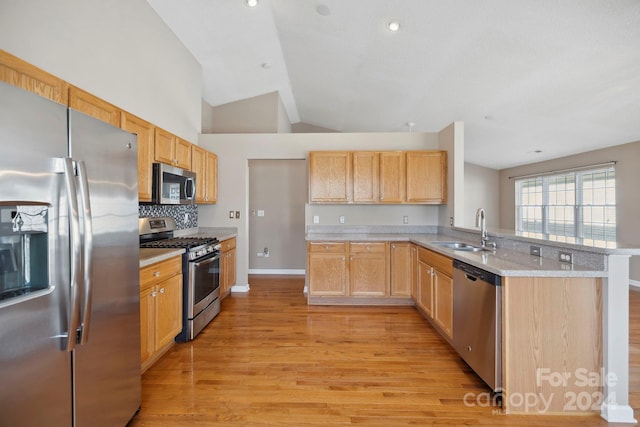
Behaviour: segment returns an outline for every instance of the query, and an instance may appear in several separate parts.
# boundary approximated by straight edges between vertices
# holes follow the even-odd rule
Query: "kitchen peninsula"
[[[640,250],[632,248],[597,248],[529,238],[506,232],[490,233],[489,237],[498,244],[496,250],[459,251],[440,244],[444,242],[461,242],[480,247],[480,236],[477,230],[435,227],[366,227],[308,226],[307,231],[308,253],[307,284],[309,304],[414,304],[450,344],[457,331],[450,326],[455,304],[451,288],[456,286],[449,273],[445,271],[440,285],[430,277],[444,270],[451,269],[452,260],[458,260],[502,277],[502,299],[501,318],[502,404],[506,413],[549,414],[598,412],[609,421],[633,419],[633,412],[628,403],[628,256],[640,254]],[[364,252],[373,252],[374,243],[388,252],[407,245],[410,252],[409,272],[399,275],[397,270],[403,267],[393,263],[393,255],[380,254],[378,258],[388,260],[386,271],[386,290],[373,297],[370,293],[364,298],[350,292],[362,273],[348,274],[354,270],[352,257],[340,254],[332,272],[344,271],[344,292],[335,292],[327,297],[326,288],[316,292],[314,280],[314,256],[324,247],[324,261],[330,252],[349,254],[350,246],[365,247]],[[399,277],[406,277],[411,283],[411,292],[402,299],[395,298],[392,290],[400,288],[393,281]],[[440,265],[431,265],[430,273],[420,272],[426,264],[417,258],[420,252],[437,255]],[[573,264],[558,261],[560,251],[571,253]],[[530,255],[531,246],[537,247],[541,256]],[[428,290],[428,299],[421,294]],[[429,285],[422,283],[428,277]]]

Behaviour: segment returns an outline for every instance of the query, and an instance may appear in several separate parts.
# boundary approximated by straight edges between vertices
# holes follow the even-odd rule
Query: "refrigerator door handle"
[[[83,213],[83,225],[82,229],[83,249],[83,259],[84,281],[83,298],[81,312],[81,320],[78,344],[83,345],[88,341],[91,321],[92,292],[92,269],[93,235],[92,216],[90,204],[88,178],[84,161],[78,161],[77,166],[79,182],[78,188],[82,205]]]
[[[77,334],[80,324],[80,304],[81,290],[79,284],[79,280],[81,275],[82,265],[81,261],[82,255],[82,245],[79,218],[77,192],[76,188],[74,164],[71,158],[65,157],[63,163],[64,178],[69,210],[70,241],[70,297],[68,325],[69,330],[67,338],[66,350],[70,352],[74,349],[77,343]]]

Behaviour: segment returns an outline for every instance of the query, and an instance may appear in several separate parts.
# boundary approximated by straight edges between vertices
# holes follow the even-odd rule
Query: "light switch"
[[[319,224],[319,217],[318,215],[314,215],[313,218],[313,224]]]
[[[346,216],[343,215],[339,216],[339,222],[340,224],[344,224],[345,222],[345,217]]]
[[[234,211],[229,211],[229,218],[233,219],[234,217],[235,219],[235,215]]]
[[[265,215],[265,214],[264,210],[257,210],[257,216],[260,217],[264,217]]]

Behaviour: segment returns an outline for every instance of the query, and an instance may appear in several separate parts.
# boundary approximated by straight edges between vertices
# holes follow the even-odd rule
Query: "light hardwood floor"
[[[515,416],[501,414],[498,407],[478,405],[475,396],[488,392],[487,388],[461,360],[454,351],[412,307],[335,307],[307,306],[303,292],[304,278],[288,276],[250,276],[251,290],[249,294],[233,294],[223,301],[221,314],[191,343],[179,344],[143,375],[142,409],[128,427],[245,426],[324,426],[347,425],[376,426],[439,425],[534,426],[612,426],[597,416]],[[640,408],[640,311],[640,292],[631,292],[631,402],[636,411]]]

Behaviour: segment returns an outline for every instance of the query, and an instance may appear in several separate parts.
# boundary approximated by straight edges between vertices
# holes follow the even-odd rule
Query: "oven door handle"
[[[195,267],[199,267],[203,265],[209,264],[216,260],[220,258],[220,254],[215,254],[215,255],[204,259],[198,262],[193,262],[193,264]]]

